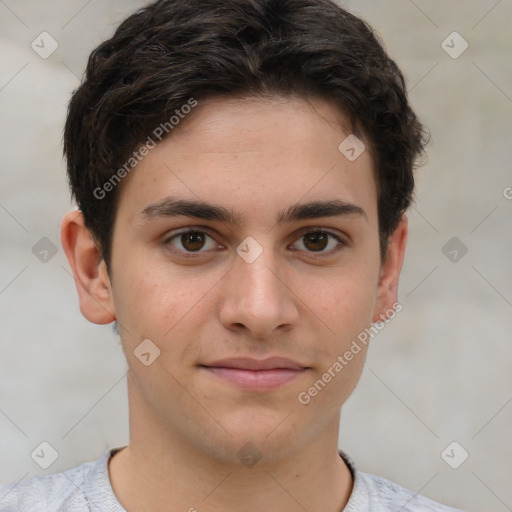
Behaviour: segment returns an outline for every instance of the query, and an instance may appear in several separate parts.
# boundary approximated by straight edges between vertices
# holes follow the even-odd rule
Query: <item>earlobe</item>
[[[105,263],[89,231],[85,225],[82,211],[71,211],[64,217],[61,227],[61,242],[70,265],[78,292],[81,313],[91,322],[99,324],[111,323],[116,319],[110,280],[107,271]]]
[[[408,220],[404,214],[399,224],[391,236],[389,242],[387,249],[387,256],[385,261],[382,266],[377,291],[377,298],[372,320],[374,322],[381,321],[386,316],[386,312],[394,309],[393,305],[398,302],[398,286],[400,274],[404,260],[407,241],[408,229]]]

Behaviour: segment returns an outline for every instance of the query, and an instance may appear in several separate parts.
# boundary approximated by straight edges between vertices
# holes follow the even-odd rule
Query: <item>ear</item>
[[[81,313],[90,321],[97,324],[106,324],[112,322],[116,319],[110,280],[108,276],[106,266],[89,230],[85,226],[83,215],[81,211],[71,211],[64,217],[61,227],[61,242],[73,273],[78,293]]]
[[[381,267],[377,292],[377,297],[372,320],[373,322],[382,321],[385,316],[386,311],[393,309],[393,305],[398,301],[398,288],[399,278],[404,259],[408,232],[408,221],[405,214],[401,219],[399,224],[391,236],[389,242],[386,253],[387,255],[385,260]]]

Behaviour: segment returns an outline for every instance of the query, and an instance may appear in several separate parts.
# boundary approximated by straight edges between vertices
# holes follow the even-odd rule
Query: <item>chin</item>
[[[256,466],[271,465],[289,456],[303,444],[300,439],[300,431],[296,426],[292,429],[281,420],[287,416],[282,414],[279,418],[273,418],[273,421],[254,423],[248,421],[243,424],[238,423],[237,427],[232,426],[225,429],[230,433],[216,431],[211,437],[205,436],[201,439],[202,450],[212,458],[220,462],[231,465],[250,467]],[[220,422],[225,426],[227,424]]]

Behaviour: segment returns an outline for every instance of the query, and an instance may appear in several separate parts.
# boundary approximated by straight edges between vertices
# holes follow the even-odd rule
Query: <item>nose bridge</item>
[[[285,279],[279,276],[281,266],[271,248],[265,248],[253,239],[246,240],[238,246],[225,295],[221,312],[222,320],[227,327],[234,324],[243,325],[249,329],[255,337],[265,337],[275,328],[281,325],[292,323],[297,317],[297,312],[294,305],[292,295],[284,283]]]
[[[238,261],[235,260],[234,267],[235,281],[240,292],[239,299],[256,304],[261,303],[270,303],[277,300],[279,295],[283,291],[279,289],[282,285],[276,276],[278,269],[276,263],[276,259],[272,249],[268,248],[263,249],[261,245],[254,241],[249,240],[241,243],[237,250]]]

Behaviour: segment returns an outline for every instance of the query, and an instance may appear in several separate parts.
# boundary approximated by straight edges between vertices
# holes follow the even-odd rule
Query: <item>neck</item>
[[[282,459],[264,462],[265,457],[251,466],[217,458],[194,445],[178,433],[169,431],[146,409],[134,408],[142,414],[134,415],[130,407],[130,444],[110,459],[109,473],[113,490],[123,507],[129,512],[136,510],[151,510],[155,512],[169,512],[179,510],[194,512],[222,512],[240,510],[255,512],[263,510],[285,512],[312,510],[322,510],[326,512],[340,512],[348,501],[352,487],[352,477],[350,471],[338,453],[339,415],[312,440]]]

